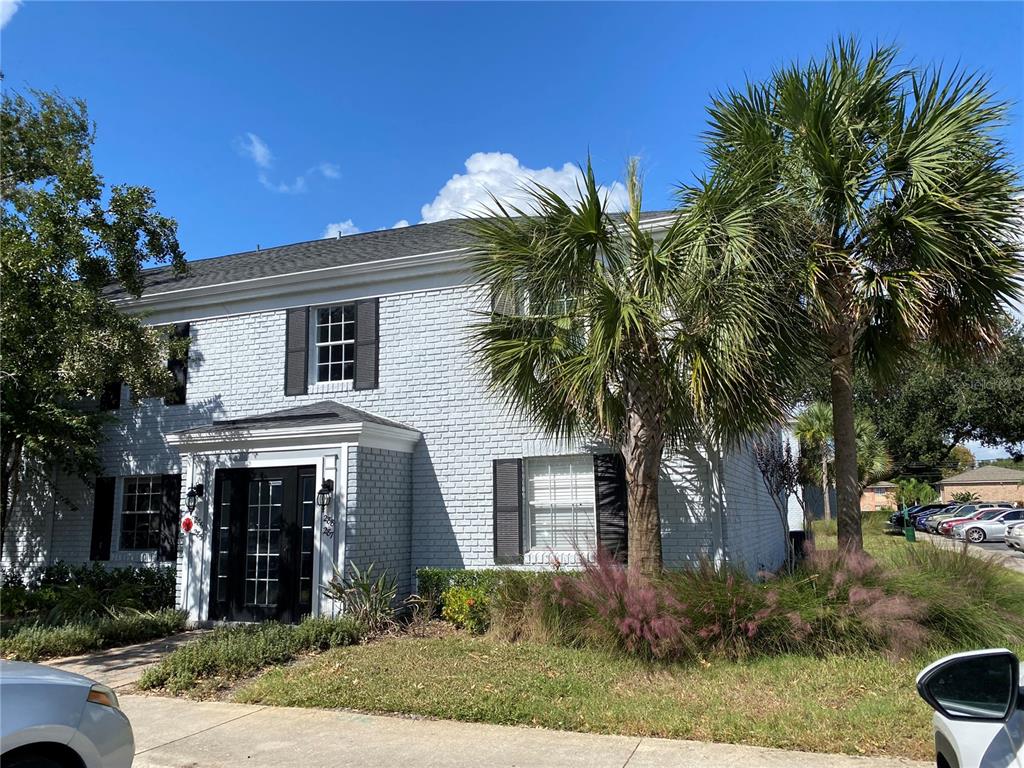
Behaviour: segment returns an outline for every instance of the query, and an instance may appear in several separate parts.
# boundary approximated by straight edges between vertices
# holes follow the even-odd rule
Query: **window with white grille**
[[[317,308],[315,316],[315,361],[317,382],[348,381],[353,380],[355,355],[355,304],[343,304]]]
[[[549,549],[563,551],[588,551],[594,549],[596,538],[595,489],[593,457],[589,455],[529,458],[524,460],[524,486],[530,549]]]

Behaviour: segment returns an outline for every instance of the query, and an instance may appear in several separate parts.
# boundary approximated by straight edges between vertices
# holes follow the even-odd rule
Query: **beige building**
[[[896,494],[897,486],[890,482],[882,481],[868,486],[863,490],[860,501],[860,511],[875,511],[884,508],[897,509]]]
[[[937,484],[941,501],[951,501],[954,495],[965,492],[976,494],[981,501],[1010,501],[1024,506],[1024,471],[1020,471],[998,466],[983,466],[944,479]]]

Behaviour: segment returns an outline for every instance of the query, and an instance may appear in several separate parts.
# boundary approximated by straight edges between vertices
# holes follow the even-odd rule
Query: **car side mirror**
[[[996,649],[956,654],[943,658],[924,669],[917,678],[917,689],[922,698],[933,708],[945,717],[955,720],[1006,722],[1020,703],[1021,693],[1019,687],[1019,661],[1010,650]]]

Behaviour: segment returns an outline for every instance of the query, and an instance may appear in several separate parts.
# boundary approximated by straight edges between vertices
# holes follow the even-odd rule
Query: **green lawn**
[[[914,679],[921,666],[944,652],[934,647],[912,660],[895,660],[882,654],[830,656],[789,655],[757,658],[741,662],[719,660],[682,664],[650,664],[605,651],[502,641],[442,631],[440,636],[399,636],[330,651],[292,667],[272,669],[234,692],[237,701],[277,705],[353,709],[376,712],[416,714],[450,719],[606,733],[671,737],[813,751],[931,759],[931,711],[915,694]],[[881,517],[872,514],[865,519],[865,545],[890,573],[892,587],[927,602],[961,644],[972,644],[968,637],[1005,637],[1014,646],[1019,641],[1006,616],[1024,614],[1024,578],[1000,568],[882,534]],[[818,525],[818,547],[835,548],[834,526]]]
[[[365,645],[332,650],[300,666],[273,669],[235,693],[240,702],[419,714],[456,720],[528,725],[579,731],[682,738],[815,751],[929,758],[931,749],[930,710],[917,698],[913,684],[919,664],[864,657],[813,658],[785,656],[740,663],[716,662],[685,667],[653,666],[597,651],[508,643],[462,635],[440,638],[391,637]]]

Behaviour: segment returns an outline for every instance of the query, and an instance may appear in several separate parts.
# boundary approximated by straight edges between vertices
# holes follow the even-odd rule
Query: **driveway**
[[[120,696],[121,704],[132,723],[136,741],[135,768],[182,766],[266,766],[299,765],[308,768],[351,765],[366,768],[401,766],[516,768],[526,766],[541,768],[649,768],[690,766],[709,768],[924,768],[928,763],[896,759],[864,758],[660,739],[596,735],[456,722],[367,715],[343,711],[268,707],[145,696]]]

